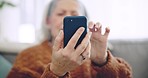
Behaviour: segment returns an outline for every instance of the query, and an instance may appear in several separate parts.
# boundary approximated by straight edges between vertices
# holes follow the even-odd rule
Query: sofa
[[[0,78],[5,78],[10,70],[12,66],[12,63],[9,62],[7,58],[6,60],[1,54],[0,56]]]
[[[111,45],[111,50],[113,55],[117,57],[121,57],[127,61],[132,67],[133,73],[133,78],[148,78],[148,73],[147,75],[148,69],[147,61],[148,59],[148,39],[141,39],[139,40],[109,40],[109,42]],[[11,68],[16,56],[17,56],[18,53],[16,52],[10,52],[12,53],[1,51],[0,49],[0,78],[5,78]]]
[[[113,46],[113,51],[112,51],[114,55],[115,56],[124,58],[132,67],[133,73],[133,78],[148,78],[148,64],[147,66],[148,62],[147,63],[148,59],[148,39],[140,39],[138,40],[111,40],[110,42]]]

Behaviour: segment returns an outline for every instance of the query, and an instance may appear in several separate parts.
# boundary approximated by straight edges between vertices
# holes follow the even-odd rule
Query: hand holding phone
[[[75,47],[73,48],[77,48],[77,47],[81,42],[87,33],[87,20],[85,16],[66,16],[64,19],[64,23],[63,21],[64,25],[64,29],[63,27],[64,31],[64,47],[66,47],[66,45],[67,45],[69,41],[75,33],[77,30],[78,29],[81,27],[84,27],[85,29],[83,33],[79,39]]]

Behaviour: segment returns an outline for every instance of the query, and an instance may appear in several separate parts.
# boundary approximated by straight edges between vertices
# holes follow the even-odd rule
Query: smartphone
[[[87,33],[87,18],[84,16],[66,16],[64,19],[63,23],[64,37],[64,46],[65,48],[71,38],[75,33],[78,29],[78,28],[83,27],[85,28],[84,32],[83,32],[78,41],[75,47],[74,46],[75,50],[77,47],[81,42]]]

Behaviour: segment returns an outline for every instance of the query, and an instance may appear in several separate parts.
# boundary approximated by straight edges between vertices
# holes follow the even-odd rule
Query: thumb
[[[54,52],[55,51],[57,51],[62,47],[63,43],[64,33],[63,35],[63,30],[60,30],[60,31],[56,38],[55,39],[53,47]]]

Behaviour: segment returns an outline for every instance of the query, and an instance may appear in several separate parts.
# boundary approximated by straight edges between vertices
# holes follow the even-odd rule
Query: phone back
[[[79,39],[75,47],[76,48],[81,42],[85,36],[87,32],[87,20],[85,16],[66,16],[64,19],[64,23],[63,21],[64,25],[64,47],[65,47],[71,38],[77,30],[78,28],[82,27],[86,28],[85,29],[83,33]]]

